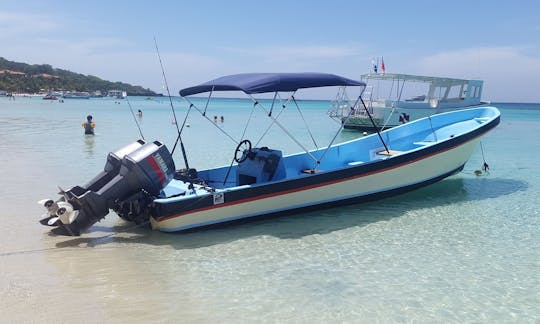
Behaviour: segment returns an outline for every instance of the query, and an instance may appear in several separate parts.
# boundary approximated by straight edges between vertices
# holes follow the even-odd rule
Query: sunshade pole
[[[205,111],[201,114],[204,116],[206,116],[206,112],[211,98],[214,90],[214,87],[212,87],[211,91],[209,93],[206,103],[204,110]]]
[[[353,106],[352,105],[350,110],[349,108],[349,112],[343,123],[341,123],[340,127],[334,136],[331,141],[326,148],[321,157],[319,161],[317,161],[317,165],[316,168],[320,163],[320,162],[326,155],[328,151],[331,147],[339,134],[340,134],[343,129],[346,122],[354,110],[354,108],[358,103],[360,99],[361,101],[361,95],[363,94],[360,94]]]
[[[279,112],[277,113],[276,117],[273,117],[273,119],[270,115],[272,121],[260,137],[255,145],[256,146],[260,145],[259,144],[262,140],[267,134],[274,124],[275,123],[274,119],[276,119],[277,120],[282,113],[290,102],[290,97],[285,101],[286,102],[281,104],[281,108]],[[280,103],[282,100],[280,96],[280,98]],[[279,92],[277,95],[279,96]]]
[[[318,146],[314,137],[307,122],[304,117],[300,108],[293,94],[291,97],[296,107],[298,112],[301,117],[312,140],[315,146],[318,150]]]
[[[203,117],[209,121],[217,128],[226,136],[230,139],[236,144],[240,143],[237,141],[230,135],[226,132],[209,118],[206,116],[205,115],[201,109],[200,109],[186,97],[181,97],[185,100],[190,104],[190,108],[193,108],[199,112]]]
[[[272,105],[268,114],[268,117],[271,117],[273,110],[276,99],[278,92],[276,92],[278,91],[274,92],[274,96],[272,101]]]
[[[388,148],[381,135],[380,132],[379,128],[376,125],[364,102],[360,95],[360,97],[359,98],[366,112],[380,139],[382,143],[385,148],[386,152],[390,153]]]
[[[302,145],[285,127],[274,118],[270,117],[278,127],[280,127],[284,133],[288,136],[300,147],[315,161],[318,162],[318,159],[309,152],[309,150]],[[268,112],[254,97],[249,94],[248,95],[252,100],[254,102],[254,106],[259,106],[265,113],[269,113]]]
[[[240,143],[241,142],[243,141],[248,127],[252,117],[255,110],[255,107],[258,103],[256,100],[253,104],[250,115],[246,123],[244,130],[240,139]],[[225,185],[231,170],[234,162],[235,162],[235,159],[233,158],[226,173],[225,177],[223,181],[223,185]]]

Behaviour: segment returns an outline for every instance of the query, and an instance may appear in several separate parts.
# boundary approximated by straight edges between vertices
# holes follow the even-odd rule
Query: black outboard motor
[[[147,196],[157,197],[173,177],[175,166],[171,155],[166,146],[157,141],[147,143],[140,140],[108,155],[104,170],[84,187],[76,186],[67,191],[61,191],[63,197],[54,203],[52,200],[42,201],[50,216],[44,219],[40,223],[59,227],[52,230],[55,234],[78,236],[84,230],[103,218],[109,213],[109,209],[117,209],[119,201],[126,201],[142,192]]]

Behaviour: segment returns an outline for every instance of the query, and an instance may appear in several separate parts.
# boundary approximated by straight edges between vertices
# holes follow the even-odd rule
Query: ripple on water
[[[484,157],[476,152],[463,173],[417,191],[373,203],[354,205],[182,234],[165,234],[132,227],[111,214],[82,238],[51,237],[37,221],[42,211],[35,201],[56,194],[58,184],[65,187],[85,183],[102,170],[107,153],[132,141],[137,133],[125,105],[96,101],[57,105],[36,103],[35,107],[8,111],[0,105],[0,160],[3,184],[0,195],[7,203],[1,214],[0,252],[35,251],[0,256],[0,296],[3,319],[12,322],[64,322],[91,317],[93,322],[159,322],[177,318],[187,322],[443,322],[528,322],[533,323],[539,318],[540,290],[540,209],[538,205],[540,174],[533,171],[538,159],[538,141],[526,134],[537,127],[539,118],[526,118],[527,130],[513,120],[503,123],[482,142],[492,173],[479,178],[473,175]],[[193,162],[214,165],[220,161],[230,161],[231,149],[218,146],[213,129],[201,127],[193,120],[185,139],[205,139],[192,149],[186,141]],[[173,130],[170,142],[174,142],[175,130],[165,115],[169,105],[133,99],[132,105],[145,111],[143,130],[150,139],[159,131]],[[100,133],[92,138],[82,137],[80,123],[87,113],[96,114]],[[226,120],[232,125],[246,115],[227,110]],[[70,308],[49,306],[68,301]],[[199,157],[209,150],[214,153],[207,160]],[[317,127],[316,132],[324,132],[329,128]]]

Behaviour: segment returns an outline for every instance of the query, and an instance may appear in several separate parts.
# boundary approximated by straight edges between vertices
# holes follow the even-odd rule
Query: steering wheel
[[[247,159],[248,155],[249,154],[244,154],[245,151],[251,151],[252,145],[250,141],[246,139],[242,141],[241,141],[236,148],[235,152],[234,159],[237,163],[241,163]],[[239,158],[239,153],[241,153],[240,157]]]

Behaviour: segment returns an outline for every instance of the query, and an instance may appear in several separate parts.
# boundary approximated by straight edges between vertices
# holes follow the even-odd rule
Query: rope
[[[482,169],[484,172],[489,172],[489,166],[486,161],[485,158],[484,152],[483,145],[482,141],[480,141],[481,152],[483,160],[483,164]]]
[[[30,250],[14,251],[0,253],[0,257],[4,257],[9,256],[26,254],[44,252],[48,251],[61,250],[59,249],[66,250],[66,247],[56,246],[48,248]],[[95,238],[87,238],[92,240],[92,242],[98,242],[116,235],[121,234],[139,227],[144,226],[149,224],[149,220],[144,222],[127,228],[121,231],[114,232],[101,237]],[[68,249],[69,250],[74,250],[77,248]]]

